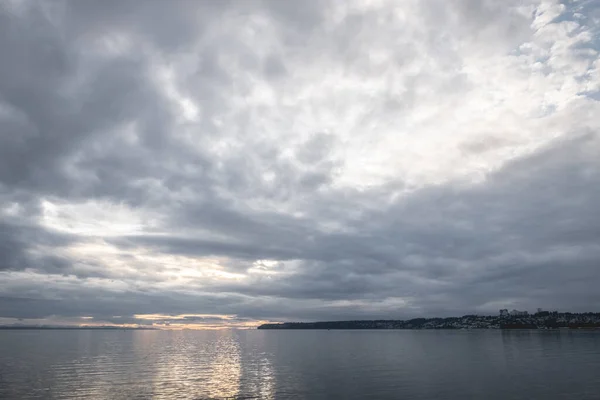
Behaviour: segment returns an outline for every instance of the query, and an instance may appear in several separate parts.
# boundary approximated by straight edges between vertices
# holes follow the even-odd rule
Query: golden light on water
[[[254,351],[255,346],[264,347],[260,334],[251,336],[246,333],[233,330],[199,332],[181,331],[137,331],[132,334],[120,332],[116,333],[78,332],[76,347],[84,355],[99,349],[105,353],[102,357],[88,357],[59,365],[56,371],[58,378],[55,388],[57,392],[66,396],[75,393],[82,397],[103,399],[116,398],[220,399],[247,398],[274,399],[276,375],[268,354],[263,351]]]
[[[248,392],[259,393],[261,399],[272,399],[274,395],[274,372],[268,359],[250,359],[242,350],[241,337],[232,330],[225,330],[217,332],[207,332],[202,334],[187,332],[170,332],[168,339],[156,332],[144,332],[136,336],[136,347],[141,355],[153,354],[159,341],[162,349],[160,359],[156,360],[152,378],[153,390],[158,392],[165,389],[159,385],[165,382],[172,382],[172,388],[169,394],[176,398],[183,393],[191,393],[199,390],[205,395],[201,398],[220,399],[235,398]],[[199,386],[195,386],[191,381],[198,382]]]

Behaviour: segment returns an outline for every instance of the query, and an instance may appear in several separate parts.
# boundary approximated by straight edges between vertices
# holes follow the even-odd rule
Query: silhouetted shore
[[[302,322],[293,322],[269,324],[263,324],[257,329],[559,329],[563,328],[578,329],[600,329],[600,313],[572,313],[542,312],[531,315],[523,316],[489,316],[467,315],[460,317],[438,318],[418,318],[407,320],[366,320],[344,321]]]

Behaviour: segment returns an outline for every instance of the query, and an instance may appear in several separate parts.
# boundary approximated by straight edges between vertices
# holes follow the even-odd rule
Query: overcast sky
[[[158,323],[241,326],[266,321],[365,319],[497,313],[499,308],[600,311],[600,1],[509,0],[301,1],[1,1],[0,10],[0,323]]]

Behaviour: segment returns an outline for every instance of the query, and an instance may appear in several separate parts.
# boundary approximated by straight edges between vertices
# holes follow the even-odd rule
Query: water
[[[224,398],[299,399],[600,399],[600,332],[582,331],[263,331],[55,331],[29,330],[25,331],[0,331],[0,399],[48,399],[79,398],[102,399],[202,399]]]

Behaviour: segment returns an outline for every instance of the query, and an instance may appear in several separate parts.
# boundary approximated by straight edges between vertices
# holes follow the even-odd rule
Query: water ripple
[[[596,399],[600,389],[600,332],[482,332],[366,331],[117,331],[0,331],[0,399],[190,399],[198,400],[229,399],[358,399],[371,398],[452,399],[475,398],[498,399]]]

